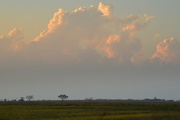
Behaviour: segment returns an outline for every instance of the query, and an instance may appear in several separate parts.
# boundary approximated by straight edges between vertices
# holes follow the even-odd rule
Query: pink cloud
[[[136,36],[137,31],[141,30],[149,24],[152,17],[145,14],[143,15],[131,15],[123,19],[118,18],[114,17],[112,11],[112,7],[99,2],[99,7],[91,6],[89,8],[81,7],[70,12],[60,9],[56,12],[54,14],[47,27],[47,29],[42,31],[39,36],[34,39],[28,44],[19,46],[19,42],[23,37],[22,30],[15,29],[9,33],[8,38],[12,38],[16,47],[16,49],[20,49],[19,54],[24,58],[28,60],[40,60],[52,62],[58,62],[70,60],[73,61],[85,61],[89,60],[91,61],[95,60],[98,61],[104,59],[112,59],[117,61],[120,63],[136,63],[137,61],[141,61],[145,59],[141,50],[142,46],[141,39]]]
[[[169,38],[171,39],[166,39],[159,43],[156,47],[156,51],[151,58],[151,61],[154,63],[171,63],[173,64],[180,63],[180,43],[177,39],[173,38]]]
[[[3,52],[8,51],[13,51],[18,50],[20,46],[19,45],[21,41],[24,37],[24,34],[22,29],[19,29],[15,28],[9,32],[8,35],[4,36],[0,36],[0,47],[1,51],[5,51]]]
[[[113,35],[108,38],[106,42],[105,49],[108,58],[111,58],[116,59],[122,63],[138,63],[146,60],[145,59],[143,56],[145,56],[141,51],[142,46],[141,39],[136,37],[136,35],[137,31],[141,30],[148,25],[152,16],[149,16],[145,14],[146,15],[131,15],[123,22],[127,23],[123,26],[122,31],[119,35]]]
[[[105,5],[104,3],[100,2],[98,8],[103,14],[105,16],[112,16],[112,7],[109,5]]]
[[[153,17],[154,16],[149,16],[146,14],[142,15],[133,15],[127,16],[129,17],[125,20],[128,22],[129,22],[125,27],[124,25],[123,31],[132,31],[130,32],[140,30],[147,26],[150,22],[150,21]]]
[[[29,61],[33,60],[42,61],[46,61],[55,63],[71,61],[81,62],[94,61],[101,61],[111,60],[116,61],[121,64],[128,63],[134,63],[132,64],[141,63],[145,61],[149,61],[149,59],[142,50],[143,44],[142,46],[141,38],[137,37],[137,33],[147,26],[150,22],[153,17],[146,14],[142,15],[130,15],[123,19],[118,18],[113,16],[112,7],[99,2],[99,7],[92,6],[88,7],[81,7],[70,12],[65,10],[61,9],[54,13],[54,15],[47,26],[47,29],[42,31],[34,40],[27,44],[22,43],[23,37],[24,37],[23,30],[15,28],[11,31],[5,36],[0,36],[0,55],[11,55],[15,53],[25,59]],[[159,43],[156,47],[156,51],[150,59],[151,63],[179,63],[180,59],[180,42],[174,38],[170,38],[163,41]],[[156,38],[160,36],[160,34],[156,34]]]
[[[89,51],[94,51],[97,57],[100,59],[104,57],[111,59],[115,59],[119,61],[130,62],[135,62],[136,60],[134,57],[138,55],[141,48],[141,39],[136,37],[136,32],[142,29],[147,25],[148,25],[152,16],[144,15],[131,15],[124,19],[118,19],[114,17],[112,11],[112,7],[108,5],[102,4],[104,3],[99,3],[99,7],[91,6],[89,8],[81,7],[71,12],[66,11],[61,9],[54,14],[53,18],[49,22],[47,30],[44,30],[38,37],[33,40],[32,45],[34,53],[41,59],[53,59],[60,60],[68,58],[68,59],[83,60],[85,54],[90,54]],[[119,26],[118,29],[114,29],[116,25]],[[33,48],[35,44],[37,50]],[[96,58],[88,58],[92,60]]]
[[[117,35],[110,36],[107,40],[105,47],[105,50],[107,54],[108,59],[109,58],[116,59],[121,63],[135,62],[135,61],[134,57],[138,54],[139,54],[141,50],[141,40],[138,38],[130,36],[128,33],[124,33],[119,36]]]

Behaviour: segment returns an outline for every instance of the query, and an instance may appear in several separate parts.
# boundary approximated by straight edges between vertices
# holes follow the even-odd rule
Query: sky
[[[60,94],[65,94],[69,96],[69,99],[83,99],[87,98],[102,99],[136,99],[155,98],[180,100],[179,90],[180,76],[180,32],[179,0],[102,0],[77,0],[75,1],[65,0],[1,0],[0,9],[0,13],[1,17],[0,22],[0,100],[7,99],[19,99],[28,95],[33,95],[35,100],[57,100]]]

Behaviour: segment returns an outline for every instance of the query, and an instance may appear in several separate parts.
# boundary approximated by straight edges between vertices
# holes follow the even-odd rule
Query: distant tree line
[[[116,100],[121,101],[137,101],[152,102],[180,102],[180,100],[170,100],[160,99],[156,97],[152,98],[138,99],[95,99],[92,97],[88,98],[86,98],[83,100],[88,101],[95,101],[93,100],[98,101],[103,101],[110,100],[114,100],[118,101]],[[5,99],[2,100],[1,98],[0,102],[13,101],[21,101],[19,102],[27,101],[31,101],[35,98],[34,97],[33,95],[28,95],[25,97],[20,97],[18,100],[16,99],[9,100]],[[66,94],[61,94],[57,97],[62,100],[60,101],[63,102],[67,99],[68,99],[69,95],[68,97]]]
[[[21,98],[17,100],[18,99],[12,99],[11,101],[22,101],[20,102],[25,101],[25,99],[26,97],[27,101],[32,101],[30,100],[34,99],[33,95],[29,95],[25,97],[19,97]],[[10,101],[9,100],[5,99],[4,100],[0,100],[6,102],[6,101]]]
[[[26,101],[30,101],[35,98],[34,97],[33,95],[29,95],[25,97],[20,97],[20,99],[16,100],[18,99],[13,99],[10,101],[21,101],[21,102],[28,100]],[[62,102],[67,99],[68,99],[68,96],[66,94],[62,94],[57,97],[60,98]],[[10,100],[5,99],[4,100],[0,100],[0,101],[4,101],[5,102]],[[27,100],[25,100],[25,99],[26,99]]]

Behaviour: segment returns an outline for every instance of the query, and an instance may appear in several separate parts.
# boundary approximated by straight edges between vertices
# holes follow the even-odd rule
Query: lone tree
[[[26,98],[28,101],[32,101],[30,100],[34,99],[33,95],[30,95],[26,96]]]
[[[63,101],[62,102],[69,97],[65,94],[62,94],[57,97],[59,98]]]

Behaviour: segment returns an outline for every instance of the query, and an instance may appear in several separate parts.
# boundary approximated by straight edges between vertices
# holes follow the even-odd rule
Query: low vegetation
[[[72,101],[68,100],[70,101],[59,102],[61,101],[32,101],[24,102],[26,101],[20,102],[19,101],[13,102],[1,102],[0,105],[0,120],[180,120],[180,103],[176,102],[147,102],[149,103],[143,102],[138,102],[132,101],[134,102],[122,101],[99,101],[95,100],[89,101]]]

